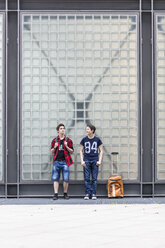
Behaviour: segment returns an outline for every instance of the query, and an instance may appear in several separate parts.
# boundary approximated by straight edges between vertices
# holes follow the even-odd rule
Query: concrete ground
[[[148,248],[165,248],[165,198],[140,198],[108,199],[98,199],[97,201],[78,199],[62,200],[54,201],[51,199],[27,199],[0,199],[0,247],[3,248],[43,248],[54,247],[61,248],[65,247],[70,248],[104,248],[117,247],[137,248],[141,247]]]

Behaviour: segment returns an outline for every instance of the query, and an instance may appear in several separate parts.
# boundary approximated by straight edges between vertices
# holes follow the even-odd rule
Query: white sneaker
[[[84,200],[89,200],[89,195],[87,193],[84,198]]]
[[[95,194],[92,194],[92,200],[97,200],[97,198]]]

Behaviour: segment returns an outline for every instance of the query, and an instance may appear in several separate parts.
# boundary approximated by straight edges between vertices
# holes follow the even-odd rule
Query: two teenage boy
[[[96,129],[94,125],[88,124],[86,130],[87,136],[82,139],[80,143],[80,153],[81,165],[83,166],[84,174],[85,195],[84,200],[88,200],[91,196],[93,200],[97,200],[96,194],[97,184],[98,168],[101,164],[103,153],[102,142],[99,138],[94,135]],[[58,199],[59,180],[60,176],[60,172],[62,171],[63,183],[64,199],[70,199],[67,193],[68,189],[69,181],[69,167],[73,162],[70,154],[74,152],[72,140],[65,136],[65,127],[62,123],[57,126],[58,137],[54,138],[51,144],[51,151],[54,155],[52,171],[52,178],[51,178],[54,183],[54,194],[53,199],[56,200]],[[92,181],[90,184],[90,175],[92,177]]]

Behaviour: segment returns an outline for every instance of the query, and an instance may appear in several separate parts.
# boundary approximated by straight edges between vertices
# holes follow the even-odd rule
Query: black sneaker
[[[64,193],[64,199],[69,200],[69,195],[68,197],[67,193]]]
[[[54,194],[53,199],[54,200],[58,200],[58,194]]]

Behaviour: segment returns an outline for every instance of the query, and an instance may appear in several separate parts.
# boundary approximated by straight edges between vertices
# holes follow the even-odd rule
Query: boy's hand
[[[54,148],[55,150],[58,146],[58,142],[56,142],[54,146]]]
[[[65,140],[64,142],[65,148],[67,146],[67,142]]]
[[[84,161],[83,160],[81,164],[85,169],[86,165]]]
[[[99,166],[101,165],[101,162],[97,161],[96,165]]]

